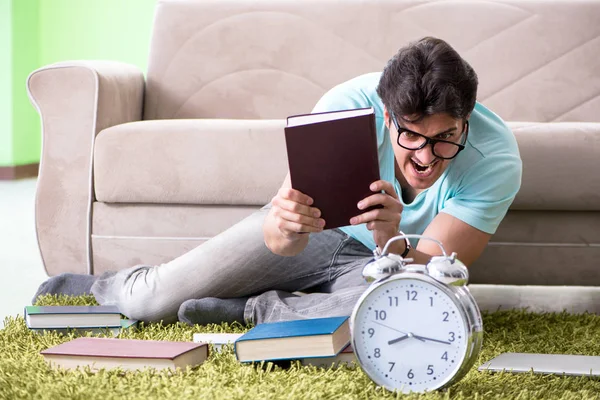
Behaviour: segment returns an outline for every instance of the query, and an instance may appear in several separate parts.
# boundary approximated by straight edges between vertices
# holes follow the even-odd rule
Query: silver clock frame
[[[435,287],[446,294],[457,306],[467,334],[467,343],[460,365],[450,377],[432,386],[425,391],[438,390],[458,382],[471,368],[475,362],[481,350],[483,339],[483,324],[479,307],[467,287],[468,279],[468,270],[456,257],[456,252],[448,256],[440,242],[421,235],[398,235],[389,240],[381,254],[375,253],[375,259],[365,266],[363,273],[366,279],[373,282],[369,288],[361,295],[354,308],[350,320],[351,338],[357,360],[367,375],[378,385],[392,391],[399,390],[405,393],[418,392],[402,387],[389,387],[386,383],[378,381],[377,376],[372,376],[356,349],[356,317],[364,301],[379,288],[397,280],[411,279],[423,281]],[[412,264],[413,259],[406,259],[394,254],[387,254],[387,249],[393,241],[413,237],[435,241],[441,247],[443,255],[438,257],[433,257],[427,265],[417,264]]]

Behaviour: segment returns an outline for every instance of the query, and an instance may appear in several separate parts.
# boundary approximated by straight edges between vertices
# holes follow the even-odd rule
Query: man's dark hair
[[[441,113],[446,113],[456,119],[466,119],[475,106],[478,82],[477,75],[473,69],[450,45],[443,40],[431,37],[425,37],[400,49],[394,57],[389,61],[384,69],[377,88],[377,92],[387,109],[399,118],[410,117],[410,122],[416,122],[426,116]]]

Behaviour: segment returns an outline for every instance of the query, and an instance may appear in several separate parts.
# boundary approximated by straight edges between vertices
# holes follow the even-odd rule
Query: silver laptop
[[[503,371],[517,373],[526,373],[531,372],[543,374],[554,374],[580,376],[600,376],[600,356],[549,354],[519,353],[504,353],[481,365],[478,369],[480,371]]]

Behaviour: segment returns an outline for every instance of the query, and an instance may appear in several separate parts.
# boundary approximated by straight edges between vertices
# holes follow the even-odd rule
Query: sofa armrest
[[[92,173],[92,157],[95,138],[98,132],[108,127],[128,122],[141,120],[145,84],[143,74],[137,67],[117,62],[103,61],[74,61],[49,65],[32,72],[27,81],[27,88],[30,99],[40,115],[42,126],[42,150],[35,202],[36,228],[39,247],[47,273],[53,275],[62,272],[90,273],[90,211],[93,200]]]

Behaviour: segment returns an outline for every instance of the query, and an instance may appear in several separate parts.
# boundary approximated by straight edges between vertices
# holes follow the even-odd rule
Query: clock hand
[[[451,342],[425,337],[419,335],[413,334],[414,337],[420,340],[425,341],[425,340],[430,341],[436,342],[448,345],[451,345]]]
[[[395,339],[388,341],[388,345],[391,345],[409,338],[411,336],[407,334],[404,335],[399,337]]]
[[[395,331],[403,334],[407,335],[407,333],[394,328],[384,324],[380,323],[376,321],[370,321],[372,322],[379,325]]]
[[[395,328],[389,326],[376,321],[370,321],[372,322],[379,325],[395,331],[407,336],[408,337],[414,337],[419,340],[424,341],[424,340],[419,337],[417,337],[411,333],[404,332]],[[389,342],[388,344],[390,344]]]

